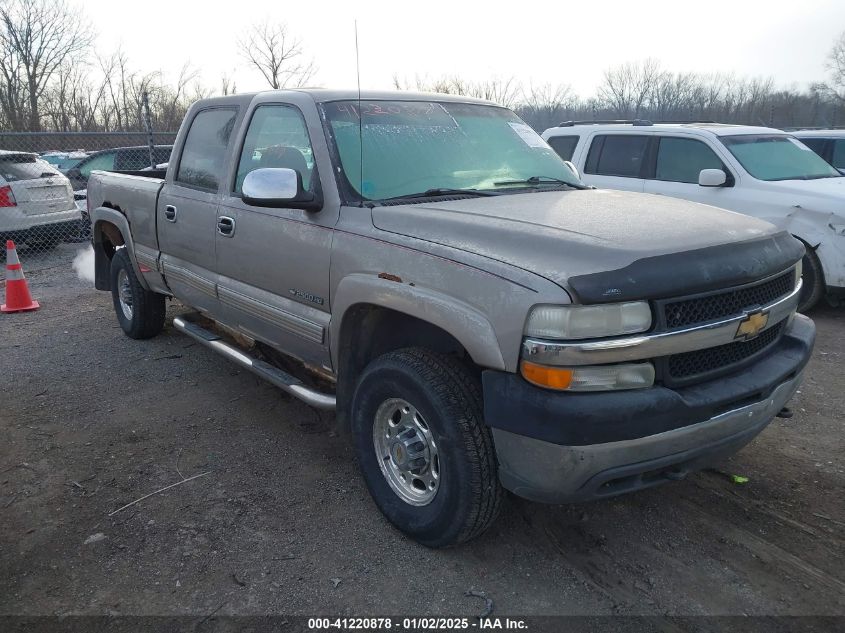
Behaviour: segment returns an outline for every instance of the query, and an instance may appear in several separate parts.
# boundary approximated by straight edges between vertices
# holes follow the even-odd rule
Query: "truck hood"
[[[779,230],[767,222],[710,206],[663,196],[606,190],[551,191],[396,206],[380,206],[372,209],[373,221],[377,229],[436,243],[506,263],[537,274],[565,287],[575,277],[623,269],[643,259],[744,243],[751,243],[775,237]],[[724,279],[716,279],[712,270],[700,270],[693,275],[711,284],[762,276],[771,262],[744,263],[745,273],[735,271]],[[630,292],[623,291],[615,294],[618,301]],[[631,280],[634,286],[642,288],[638,280]],[[783,260],[771,265],[783,268]],[[695,280],[689,279],[690,288],[696,286]],[[672,291],[663,283],[663,292]]]

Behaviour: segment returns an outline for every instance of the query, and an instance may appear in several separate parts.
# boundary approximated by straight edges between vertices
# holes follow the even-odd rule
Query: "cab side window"
[[[655,174],[656,180],[695,184],[699,183],[699,172],[704,169],[720,169],[728,173],[723,163],[713,151],[705,143],[694,139],[671,137],[660,137]]]
[[[219,182],[223,175],[228,144],[233,130],[237,111],[229,108],[214,108],[199,112],[193,119],[183,147],[176,178],[178,183],[203,189],[217,190]]]
[[[569,136],[557,136],[548,138],[548,143],[561,158],[568,161],[571,160],[580,137],[576,135]]]
[[[313,152],[304,119],[299,110],[292,106],[284,105],[263,105],[256,108],[249,125],[240,157],[234,189],[235,194],[241,194],[244,179],[251,171],[261,168],[286,168],[296,170],[301,176],[304,190],[309,190],[316,179],[312,177],[314,166]]]
[[[619,134],[617,135],[598,135],[593,139],[584,171],[589,174],[640,178],[649,143],[649,137],[643,135]]]

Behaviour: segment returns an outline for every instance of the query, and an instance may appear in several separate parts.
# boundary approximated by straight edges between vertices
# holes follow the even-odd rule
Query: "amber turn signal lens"
[[[540,365],[526,361],[521,361],[521,372],[524,378],[533,384],[543,387],[560,390],[568,389],[572,381],[573,373],[573,369],[567,369]]]

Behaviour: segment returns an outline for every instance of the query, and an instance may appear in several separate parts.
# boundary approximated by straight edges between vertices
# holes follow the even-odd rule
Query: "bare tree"
[[[557,125],[568,116],[570,112],[574,112],[577,100],[573,93],[570,85],[545,83],[538,85],[530,84],[528,88],[522,91],[520,107],[520,116],[537,129],[543,129]]]
[[[225,73],[221,77],[221,93],[224,96],[237,94],[237,88],[235,80],[231,76]]]
[[[427,77],[416,76],[413,82],[394,74],[393,79],[393,85],[398,90],[408,90],[415,89],[421,91],[467,96],[492,101],[507,107],[515,106],[522,91],[520,84],[512,77],[506,78],[494,77],[479,81],[469,81],[455,75],[446,75],[431,79]]]
[[[616,116],[625,117],[642,117],[644,109],[648,104],[661,77],[662,72],[657,61],[653,59],[648,59],[643,62],[626,63],[604,71],[604,83],[599,87],[598,98],[607,107],[614,111]]]
[[[25,106],[27,126],[30,131],[38,131],[41,126],[39,102],[48,85],[65,62],[75,55],[87,51],[93,40],[93,33],[87,20],[78,7],[71,7],[63,0],[3,0],[0,4],[0,72],[6,82],[5,100],[18,110],[6,114],[11,119],[20,121]],[[19,92],[12,97],[8,94],[12,89]]]
[[[835,42],[828,56],[826,63],[826,67],[830,74],[830,82],[825,86],[832,96],[841,102],[845,102],[845,32],[843,32]]]
[[[301,41],[288,33],[286,24],[269,24],[265,22],[260,22],[253,25],[244,37],[238,41],[238,48],[242,56],[261,73],[272,89],[279,89],[289,87],[300,87],[306,84],[316,72],[314,61],[305,57]]]

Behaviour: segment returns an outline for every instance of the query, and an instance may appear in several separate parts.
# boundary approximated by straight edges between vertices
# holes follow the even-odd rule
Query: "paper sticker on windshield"
[[[530,147],[550,149],[548,144],[531,127],[526,124],[522,123],[508,122],[510,126],[519,137]]]
[[[789,138],[789,142],[790,141],[800,149],[812,152],[813,150],[809,147],[805,145],[800,141],[797,139],[793,138]]]

